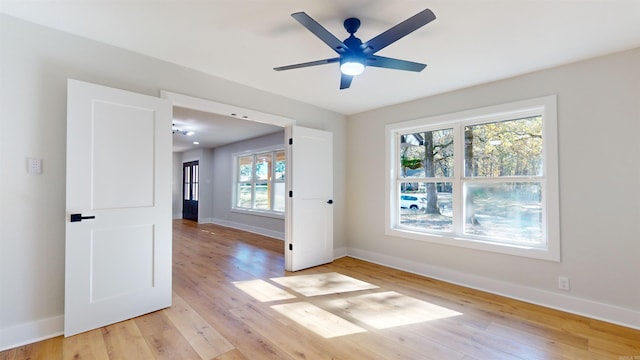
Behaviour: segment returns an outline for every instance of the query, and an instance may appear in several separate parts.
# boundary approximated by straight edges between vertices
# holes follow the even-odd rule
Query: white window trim
[[[265,147],[248,150],[240,152],[232,153],[233,165],[233,174],[231,187],[232,191],[231,204],[231,212],[273,218],[284,219],[285,213],[284,211],[280,211],[256,209],[242,208],[236,206],[237,202],[237,189],[236,187],[238,183],[238,158],[245,156],[252,156],[265,153],[284,151],[286,152],[285,145],[274,145]],[[279,182],[286,183],[286,181],[279,181],[273,180],[273,183]]]
[[[386,193],[385,200],[385,231],[386,235],[505,254],[559,262],[560,258],[559,188],[558,177],[557,100],[556,94],[537,98],[424,118],[396,123],[387,125],[385,131],[386,139],[385,143],[387,156],[385,160],[386,177],[385,182]],[[396,190],[397,175],[399,170],[397,166],[399,143],[398,145],[399,134],[403,134],[456,125],[462,128],[467,124],[474,124],[525,117],[533,111],[540,115],[541,109],[543,118],[543,135],[544,143],[543,150],[544,166],[542,179],[544,183],[545,195],[543,199],[543,228],[546,232],[546,248],[538,248],[451,236],[450,234],[425,233],[399,227],[397,212],[398,208]],[[462,194],[454,194],[454,209],[462,209]],[[464,145],[459,142],[454,145],[458,154],[462,154]],[[462,162],[462,156],[456,156],[455,161]],[[463,169],[457,163],[456,170]],[[542,178],[536,177],[536,182]]]

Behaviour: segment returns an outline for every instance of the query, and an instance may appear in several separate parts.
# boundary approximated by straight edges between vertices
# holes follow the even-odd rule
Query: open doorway
[[[254,178],[241,184],[244,175],[241,160],[248,156],[257,154],[255,167],[266,153],[284,154],[287,146],[286,137],[286,127],[294,121],[272,115],[255,112],[203,99],[170,93],[163,93],[163,97],[171,101],[173,108],[173,150],[174,186],[173,191],[174,219],[183,218],[196,220],[201,223],[211,223],[253,232],[283,240],[286,236],[284,203],[281,195],[266,204],[274,204],[278,203],[283,206],[266,209],[260,202],[260,174],[256,172]],[[272,185],[282,191],[284,187],[283,181],[275,181]],[[198,176],[197,184],[189,184],[190,179],[195,179],[195,168]],[[254,203],[245,199],[248,195],[252,195]],[[246,190],[248,185],[254,186],[253,192]],[[197,168],[193,166],[195,161],[199,162]],[[197,202],[197,218],[194,211]]]
[[[222,147],[215,147],[211,151],[200,149],[197,154],[190,154],[200,156],[199,171],[198,222],[212,223],[282,239],[285,246],[285,270],[294,271],[327,263],[333,261],[333,160],[332,133],[326,131],[295,126],[294,120],[271,114],[259,112],[226,104],[179,94],[161,91],[161,97],[169,100],[174,108],[174,124],[176,109],[186,109],[215,115],[225,120],[240,123],[252,122],[256,124],[279,128],[279,133],[274,133],[278,142],[284,146],[286,165],[285,187],[286,191],[284,211],[278,219],[271,214],[267,214],[260,208],[252,208],[246,212],[246,207],[239,204],[243,189],[249,189],[249,184],[236,180],[243,178],[241,159],[248,155],[238,148],[221,150]],[[215,204],[222,197],[223,212],[208,218],[203,212],[208,209],[204,204],[210,194],[206,194],[202,189],[217,189],[212,192],[216,197]],[[274,236],[255,230],[263,230],[266,223],[278,220],[281,229],[280,236]],[[257,228],[245,228],[243,222],[232,220],[242,216],[253,216],[260,217]],[[267,151],[272,153],[272,158],[277,158],[278,149],[261,147],[259,155],[251,154],[254,164]],[[204,174],[218,174],[230,175],[221,182],[212,176],[210,183]],[[268,180],[266,184],[251,184],[255,196],[258,185],[269,188]],[[253,166],[252,176],[257,178],[257,167]]]

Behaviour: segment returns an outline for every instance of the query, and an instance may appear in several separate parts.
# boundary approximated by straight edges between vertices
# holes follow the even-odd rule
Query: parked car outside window
[[[401,202],[400,207],[404,209],[411,209],[415,210],[426,207],[426,196],[421,196],[417,194],[416,195],[410,194],[401,194]]]

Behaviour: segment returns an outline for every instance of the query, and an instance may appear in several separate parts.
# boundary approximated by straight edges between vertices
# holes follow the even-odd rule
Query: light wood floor
[[[178,220],[174,222],[174,305],[170,308],[68,338],[59,337],[1,352],[0,359],[252,359],[445,359],[595,359],[640,360],[640,331],[634,330],[453,285],[350,258],[337,259],[334,263],[294,273],[284,272],[283,242],[223,227]],[[307,291],[326,291],[330,293],[317,296]],[[285,284],[285,280],[297,281],[298,285]]]

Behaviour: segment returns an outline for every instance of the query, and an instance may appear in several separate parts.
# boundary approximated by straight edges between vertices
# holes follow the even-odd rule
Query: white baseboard
[[[173,220],[182,219],[182,215],[183,217],[182,213],[175,213],[177,214],[173,214],[172,217]]]
[[[13,348],[58,336],[63,334],[64,330],[64,315],[49,318],[27,323],[15,325],[7,328],[0,329],[0,351],[2,351]]]
[[[245,231],[269,237],[284,241],[285,237],[285,233],[276,231],[234,222],[230,221],[212,218],[202,218],[197,222],[202,223],[210,223],[223,226]]]
[[[551,308],[640,330],[640,312],[634,310],[567,295],[506,282],[461,272],[395,257],[354,248],[347,248],[348,256],[416,274],[475,289]]]

